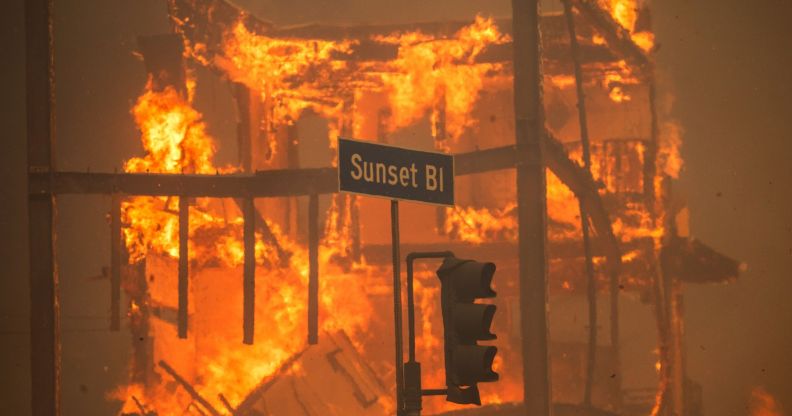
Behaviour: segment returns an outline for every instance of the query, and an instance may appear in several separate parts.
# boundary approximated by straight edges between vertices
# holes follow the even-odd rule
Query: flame
[[[749,403],[750,413],[751,416],[783,416],[784,413],[780,402],[763,387],[759,386],[752,389]]]
[[[487,78],[504,70],[502,64],[477,62],[485,47],[507,42],[492,20],[477,16],[474,22],[446,39],[415,32],[399,33],[372,38],[376,43],[398,45],[398,58],[381,65],[359,61],[353,69],[343,58],[356,42],[273,38],[251,32],[241,21],[224,31],[221,54],[211,56],[204,44],[187,44],[187,53],[201,63],[219,68],[231,79],[257,91],[268,109],[268,126],[293,122],[308,108],[329,119],[329,149],[335,149],[339,133],[357,135],[361,123],[355,106],[362,91],[384,92],[391,108],[390,131],[411,125],[429,114],[437,148],[449,150],[447,139],[456,140],[477,122],[470,116]],[[280,267],[279,252],[257,232],[255,250],[258,265],[257,299],[256,322],[258,332],[269,334],[252,346],[242,345],[237,338],[215,337],[195,359],[195,387],[213,403],[220,392],[237,404],[262,380],[275,373],[283,363],[304,347],[308,258],[306,249],[283,233],[274,221],[264,218],[276,239],[289,254],[285,267]],[[195,81],[189,80],[186,97],[171,88],[154,92],[149,84],[132,111],[140,129],[145,156],[128,160],[125,171],[206,174],[235,171],[232,167],[220,168],[213,164],[215,146],[198,111],[190,103]],[[352,237],[351,220],[357,199],[337,194],[329,208],[320,250],[321,306],[334,312],[321,320],[323,329],[345,329],[359,348],[354,334],[365,332],[373,313],[363,284],[369,277],[386,272],[366,264],[365,257],[349,264]],[[191,270],[219,266],[236,275],[244,260],[242,216],[230,202],[198,198],[190,201],[189,246]],[[152,254],[171,259],[179,258],[178,198],[140,197],[127,200],[122,206],[123,230],[132,263]],[[516,241],[517,227],[515,203],[499,207],[459,207],[447,210],[444,231],[455,239],[476,244],[492,241]],[[433,369],[426,369],[425,382],[431,386],[442,384],[441,328],[436,325],[438,288],[428,282],[435,276],[418,273],[416,283],[421,333],[416,345]],[[580,239],[580,211],[575,194],[549,170],[547,174],[547,198],[551,240]],[[129,399],[132,395],[163,414],[182,414],[191,401],[181,390],[173,392],[166,380],[149,386],[129,385],[118,390],[113,397],[125,400],[125,411],[139,411]],[[643,206],[628,203],[622,218],[615,218],[614,232],[623,241],[649,236],[659,243],[665,231]],[[635,0],[609,0],[608,9],[643,49],[651,50],[654,36],[648,32],[633,33],[637,18]],[[658,171],[675,177],[682,165],[678,150],[681,130],[674,124],[663,128]],[[603,85],[615,103],[631,100],[623,86],[639,83],[623,60],[605,69]],[[501,383],[498,392],[481,391],[485,404],[519,400],[522,393],[518,383]],[[592,176],[606,185],[600,192],[617,192],[603,166],[615,164],[610,155],[593,155]],[[574,85],[572,76],[553,75],[549,81],[561,89]],[[436,126],[441,114],[445,118],[446,134],[442,137]],[[432,410],[448,409],[448,404],[431,401],[426,408]],[[227,302],[241,304],[241,293],[229,293]],[[495,369],[508,369],[500,354],[496,359]],[[636,259],[637,251],[623,254],[624,263]],[[560,286],[565,290],[575,290],[572,283],[564,280]],[[133,303],[129,313],[137,313],[141,306]],[[604,38],[594,36],[594,44],[605,43]],[[348,73],[362,69],[360,73],[350,80]],[[183,352],[175,345],[172,354]],[[578,150],[571,157],[580,159]]]
[[[206,127],[201,119],[201,115],[173,88],[169,87],[160,92],[152,91],[150,79],[146,90],[138,100],[132,112],[142,134],[141,138],[146,155],[128,160],[123,168],[128,172],[179,173],[215,173],[211,160],[215,152],[214,141],[206,134]]]
[[[232,403],[238,403],[264,378],[272,374],[288,359],[304,347],[308,265],[307,250],[284,235],[275,223],[265,219],[272,233],[284,249],[291,253],[286,267],[278,267],[278,252],[256,232],[255,253],[260,269],[256,296],[267,301],[257,303],[256,318],[257,332],[269,334],[252,346],[245,346],[236,338],[217,336],[196,357],[195,368],[200,377],[193,380],[194,386],[211,401],[222,392]],[[132,111],[141,134],[145,156],[130,159],[125,165],[127,172],[214,173],[220,170],[212,162],[215,149],[213,139],[208,135],[200,115],[187,99],[171,88],[154,92],[150,81]],[[190,204],[189,247],[192,273],[205,267],[218,264],[232,271],[243,263],[242,218],[237,208],[229,215],[218,215],[217,202],[206,198],[198,198]],[[179,252],[178,198],[156,197],[133,197],[122,204],[123,232],[132,263],[152,254],[177,259]],[[322,329],[343,329],[352,335],[366,327],[371,307],[363,291],[361,273],[370,273],[373,269],[359,268],[343,271],[330,260],[337,253],[336,240],[330,239],[320,249],[320,288],[322,308],[332,309],[334,313],[322,320]],[[180,414],[190,405],[191,399],[182,391],[172,392],[163,375],[163,382],[145,386],[133,385],[120,387],[111,397],[125,400],[125,411],[139,411],[132,397],[163,414]],[[152,293],[168,293],[175,298],[174,289],[151,281]],[[169,347],[168,354],[176,357],[186,354],[184,343]],[[228,302],[241,303],[241,287],[239,292],[226,294]],[[132,302],[129,314],[138,313],[140,306]]]
[[[414,123],[431,110],[433,129],[438,116],[438,102],[445,110],[447,132],[450,138],[455,139],[476,122],[469,115],[482,88],[484,76],[488,73],[501,68],[503,64],[476,63],[476,59],[486,46],[508,42],[508,37],[501,34],[491,18],[477,16],[474,23],[459,30],[452,38],[439,39],[417,32],[412,32],[376,37],[376,42],[399,45],[398,57],[390,63],[390,71],[381,74],[392,112],[390,129],[394,130]],[[437,138],[438,131],[433,131],[433,135]],[[439,141],[447,139],[440,136]]]
[[[248,30],[242,22],[238,22],[226,33],[223,45],[223,58],[216,58],[216,64],[234,80],[245,84],[262,94],[262,101],[271,100],[274,108],[272,116],[275,120],[296,119],[304,109],[310,108],[321,114],[335,114],[340,104],[339,99],[328,95],[322,91],[322,84],[332,77],[333,73],[342,70],[347,63],[334,57],[348,53],[353,42],[347,41],[342,42],[273,38],[256,34]]]
[[[446,208],[445,232],[454,238],[467,242],[478,244],[488,241],[516,241],[516,235],[517,225],[515,211],[516,203],[510,203],[503,208],[490,211],[486,208],[460,207]]]
[[[609,91],[609,96],[611,100],[617,103],[623,103],[631,100],[631,96],[624,91],[624,86],[629,85],[634,85],[638,83],[638,79],[633,76],[631,70],[625,60],[619,60],[615,66],[604,69],[605,73],[602,82],[602,86]]]
[[[614,20],[629,32],[633,41],[641,48],[645,51],[651,51],[654,47],[654,33],[642,31],[640,32],[635,32],[636,26],[638,19],[638,11],[637,0],[600,0],[600,4],[610,13]]]
[[[674,121],[668,121],[661,126],[658,156],[658,165],[660,170],[667,175],[673,178],[678,178],[684,164],[680,151],[684,131],[681,125]]]

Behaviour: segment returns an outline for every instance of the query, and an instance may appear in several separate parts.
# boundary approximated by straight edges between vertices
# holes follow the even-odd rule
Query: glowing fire
[[[354,69],[342,59],[356,42],[273,38],[253,33],[241,22],[225,30],[221,55],[210,56],[204,45],[188,45],[188,53],[198,61],[221,69],[233,80],[249,86],[270,107],[269,123],[288,123],[309,108],[330,120],[329,148],[334,148],[337,136],[343,129],[356,136],[359,120],[350,115],[362,90],[385,93],[391,110],[388,129],[395,130],[410,125],[430,114],[433,130],[442,110],[445,116],[446,138],[433,131],[438,149],[449,150],[446,139],[457,139],[476,122],[471,113],[487,78],[504,70],[502,64],[476,63],[486,46],[508,42],[491,19],[477,17],[474,23],[459,30],[453,37],[439,38],[417,32],[400,33],[372,38],[376,43],[398,45],[398,58],[380,66],[361,64],[367,73],[351,80],[344,75]],[[264,221],[282,247],[291,254],[281,268],[278,251],[257,232],[255,250],[258,268],[257,298],[268,302],[257,302],[256,323],[259,333],[269,333],[252,346],[241,345],[238,338],[216,337],[196,356],[194,385],[214,404],[220,392],[236,405],[265,377],[273,375],[284,362],[305,347],[308,258],[305,248],[280,231],[276,221]],[[234,168],[219,168],[213,164],[215,145],[191,100],[172,88],[153,92],[150,83],[132,110],[141,133],[145,156],[128,160],[124,169],[129,172],[208,174],[234,172]],[[373,312],[364,285],[368,277],[386,273],[361,261],[341,267],[337,259],[350,257],[351,225],[354,198],[332,199],[320,251],[321,305],[334,312],[321,320],[323,329],[343,329],[353,336],[366,330]],[[237,279],[244,257],[242,238],[243,218],[233,202],[198,198],[190,201],[189,244],[191,270],[221,266]],[[178,197],[138,197],[128,199],[122,206],[125,239],[132,263],[152,254],[175,260],[179,252]],[[459,207],[447,210],[444,231],[455,239],[478,244],[489,241],[515,241],[517,233],[515,203],[498,208]],[[422,335],[417,342],[419,352],[436,366],[425,374],[427,384],[442,385],[443,375],[439,368],[440,330],[431,318],[437,316],[437,288],[427,281],[435,277],[425,273],[416,283]],[[548,217],[551,221],[550,239],[580,239],[580,211],[575,194],[549,170],[547,174]],[[144,386],[130,385],[117,392],[127,411],[137,410],[130,399],[133,395],[163,414],[181,414],[191,401],[186,394],[163,383]],[[612,228],[621,241],[644,237],[660,240],[664,231],[642,206],[628,205],[622,219],[616,218]],[[607,7],[617,21],[632,33],[633,40],[647,50],[652,49],[650,32],[634,32],[637,16],[635,0],[611,0]],[[681,166],[678,148],[680,130],[666,126],[658,163],[661,172],[675,177]],[[631,99],[622,87],[637,83],[623,60],[607,71],[603,83],[614,101],[625,102]],[[519,399],[521,391],[516,384],[503,386],[499,392],[482,392],[485,404]],[[597,166],[615,162],[594,160],[592,176],[606,185],[602,192],[616,192]],[[568,76],[552,76],[550,81],[562,88],[573,86],[574,79]],[[226,301],[241,305],[241,293],[231,293]],[[174,288],[151,285],[174,299]],[[635,260],[636,252],[624,253],[624,263]],[[426,409],[440,410],[445,404],[431,403]],[[564,290],[574,290],[572,282],[562,281]],[[496,367],[506,367],[501,356],[497,357]],[[185,353],[176,346],[169,352],[176,355]],[[138,313],[140,305],[132,304],[130,313]]]
[[[749,402],[750,414],[752,416],[783,416],[784,413],[781,405],[777,399],[764,388],[760,386],[761,387],[755,387],[751,392],[751,397]]]
[[[651,51],[654,46],[654,33],[643,31],[639,32],[635,32],[638,15],[637,0],[600,0],[600,2],[610,13],[615,20],[630,33],[633,41],[645,51]]]
[[[492,20],[478,16],[472,24],[462,28],[451,38],[437,38],[417,32],[397,33],[386,36],[376,36],[370,39],[379,44],[398,45],[398,57],[384,65],[362,62],[358,69],[366,69],[366,74],[350,78],[345,76],[351,68],[342,58],[356,42],[351,41],[335,42],[322,40],[278,39],[252,33],[240,21],[224,35],[223,54],[210,59],[205,53],[205,48],[189,48],[200,62],[210,62],[224,71],[235,81],[240,82],[261,93],[263,100],[269,100],[273,107],[272,118],[275,123],[297,118],[303,109],[310,108],[334,122],[330,133],[331,149],[341,128],[345,100],[354,102],[356,94],[363,90],[385,92],[391,109],[388,126],[391,131],[411,125],[422,118],[430,110],[433,130],[441,110],[445,112],[447,137],[438,137],[439,142],[448,138],[456,139],[476,121],[469,115],[483,87],[485,75],[499,71],[504,64],[488,63],[476,63],[476,59],[487,46],[507,42],[509,37],[501,34]],[[438,148],[447,149],[444,145],[438,144]]]
[[[275,267],[277,251],[257,233],[255,248],[257,263],[263,266],[258,271],[257,297],[267,302],[257,302],[256,325],[259,333],[267,333],[267,337],[252,346],[243,345],[238,339],[218,336],[197,356],[195,366],[200,377],[194,380],[194,385],[211,401],[221,393],[233,403],[238,403],[264,378],[274,373],[280,365],[304,347],[308,268],[307,251],[282,234],[276,224],[267,220],[270,229],[283,248],[291,253],[287,267]],[[160,92],[152,91],[150,82],[132,111],[141,132],[146,156],[130,159],[125,166],[128,172],[214,173],[218,170],[212,163],[214,152],[213,140],[207,135],[200,114],[193,109],[188,99],[170,88]],[[122,214],[125,225],[124,232],[131,263],[153,254],[178,259],[178,202],[176,198],[156,197],[135,197],[124,202]],[[232,271],[243,262],[242,218],[237,209],[230,217],[217,214],[212,201],[207,198],[198,198],[190,205],[189,242],[190,257],[193,273],[207,265],[219,263],[230,270],[229,279],[237,274]],[[352,335],[366,327],[370,306],[364,293],[360,273],[368,273],[366,268],[344,272],[330,260],[337,249],[334,241],[320,250],[321,294],[320,303],[334,312],[322,321],[323,329],[343,329]],[[192,400],[186,393],[173,391],[164,383],[144,386],[132,385],[120,389],[114,396],[125,401],[125,411],[137,411],[136,404],[129,398],[134,397],[162,414],[181,414]],[[175,289],[152,280],[150,287],[152,293],[164,293],[166,298],[175,299]],[[189,352],[183,343],[166,352],[176,358]],[[228,293],[228,302],[241,304],[241,291]],[[139,305],[133,304],[130,313],[139,313]]]
[[[224,54],[216,59],[216,64],[234,80],[245,84],[262,94],[262,100],[273,100],[274,120],[297,119],[302,109],[311,108],[321,114],[327,114],[336,108],[339,103],[338,97],[329,96],[323,92],[323,83],[332,78],[333,72],[342,70],[345,66],[345,62],[334,57],[348,52],[352,42],[336,42],[317,40],[310,41],[272,38],[251,33],[240,21],[226,35],[223,46]]]
[[[377,37],[378,42],[399,45],[398,57],[389,64],[390,71],[381,74],[392,112],[392,130],[409,125],[424,117],[427,111],[431,110],[433,130],[438,116],[438,107],[445,108],[447,132],[450,138],[457,138],[474,123],[470,113],[482,87],[484,77],[487,73],[501,68],[503,64],[476,63],[476,59],[486,46],[507,42],[508,38],[500,33],[493,20],[477,16],[474,23],[461,29],[451,38],[439,39],[416,32]],[[434,131],[432,136],[437,137],[438,132]],[[440,142],[448,137],[439,137]]]

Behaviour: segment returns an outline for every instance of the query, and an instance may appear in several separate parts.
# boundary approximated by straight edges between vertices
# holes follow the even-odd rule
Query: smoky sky
[[[792,3],[785,0],[723,1],[664,0],[653,2],[653,23],[658,36],[657,68],[662,95],[675,97],[670,112],[684,127],[684,168],[674,190],[684,196],[690,208],[692,234],[726,254],[745,262],[749,268],[737,282],[724,285],[687,286],[685,297],[686,336],[688,377],[703,385],[706,415],[747,415],[746,404],[753,386],[763,386],[792,412],[792,305],[792,163],[792,68]],[[157,0],[56,0],[56,18],[57,164],[61,169],[107,171],[119,168],[124,159],[140,151],[129,109],[145,82],[142,64],[132,56],[137,36],[168,31],[164,2]],[[3,87],[2,112],[3,139],[0,153],[0,344],[0,412],[22,416],[30,412],[27,269],[29,258],[26,233],[24,0],[4,1],[2,16]],[[90,280],[108,261],[106,210],[108,199],[69,197],[59,203],[58,254],[63,299],[64,365],[63,407],[65,415],[110,413],[103,396],[108,386],[123,373],[130,341],[126,333],[107,334],[106,325],[108,283]],[[510,15],[510,1],[465,0],[379,2],[360,0],[317,1],[305,0],[275,1],[237,0],[237,4],[281,25],[319,21],[346,23],[427,21],[469,19],[478,12],[498,17]]]

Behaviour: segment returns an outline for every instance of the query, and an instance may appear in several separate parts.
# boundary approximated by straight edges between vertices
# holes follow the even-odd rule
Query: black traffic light
[[[493,263],[483,263],[472,260],[464,260],[453,257],[447,257],[436,272],[441,281],[441,299],[444,328],[446,382],[448,389],[447,400],[458,404],[481,404],[477,383],[498,381],[499,375],[491,369],[497,351],[497,347],[478,345],[478,341],[494,340],[497,336],[489,331],[496,309],[495,305],[474,303],[477,298],[492,298],[496,296],[490,285],[496,268]]]

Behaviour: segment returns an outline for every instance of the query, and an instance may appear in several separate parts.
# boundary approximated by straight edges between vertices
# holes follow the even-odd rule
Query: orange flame
[[[274,223],[265,219],[272,233],[284,249],[292,253],[285,268],[276,267],[277,251],[257,233],[255,247],[257,263],[262,266],[257,274],[267,273],[266,279],[259,276],[256,297],[267,301],[257,303],[256,318],[257,332],[269,335],[252,346],[243,345],[237,338],[215,336],[195,358],[195,373],[201,375],[192,382],[211,402],[221,392],[233,403],[238,403],[265,377],[274,373],[282,363],[304,347],[308,267],[307,251],[284,235]],[[128,172],[215,173],[218,169],[213,165],[214,141],[207,134],[200,115],[185,98],[171,88],[158,92],[152,90],[150,82],[132,111],[141,130],[145,156],[131,159],[124,165]],[[232,214],[218,215],[217,201],[198,197],[190,206],[189,247],[192,274],[199,273],[203,267],[219,263],[235,275],[244,258],[242,235],[243,220],[238,209],[231,209]],[[125,201],[122,207],[125,239],[132,263],[151,255],[178,258],[178,198],[156,197],[135,197]],[[359,268],[344,272],[330,260],[337,248],[333,245],[320,248],[321,295],[320,301],[323,308],[332,309],[333,314],[322,320],[322,329],[345,329],[351,336],[367,325],[370,307],[359,275],[371,271]],[[192,401],[183,391],[174,393],[166,383],[143,386],[132,385],[123,387],[112,396],[126,401],[125,411],[137,411],[135,404],[127,400],[133,395],[162,414],[182,414]],[[150,283],[152,294],[175,298],[174,288],[164,286],[157,280]],[[169,345],[167,353],[175,357],[190,354],[186,342]],[[241,291],[226,293],[228,302],[241,304]],[[169,329],[154,324],[151,330],[167,340]],[[136,313],[141,306],[132,303],[130,313]]]
[[[638,15],[637,0],[600,0],[600,2],[610,13],[616,22],[630,32],[633,41],[640,47],[647,52],[652,50],[654,46],[654,34],[650,32],[635,32]]]
[[[749,403],[751,416],[783,416],[783,410],[781,405],[776,398],[772,395],[763,387],[759,386],[754,388],[751,392],[751,397]]]
[[[433,129],[438,115],[438,100],[445,109],[447,134],[455,140],[469,127],[474,126],[475,120],[470,117],[470,113],[482,87],[484,74],[501,68],[502,64],[476,63],[476,59],[486,46],[508,42],[508,37],[501,34],[491,18],[477,16],[474,23],[459,30],[452,38],[439,39],[417,32],[390,35],[376,38],[378,42],[399,45],[398,57],[390,63],[391,71],[381,74],[392,110],[391,130],[409,125],[422,118],[427,111],[432,110]]]

